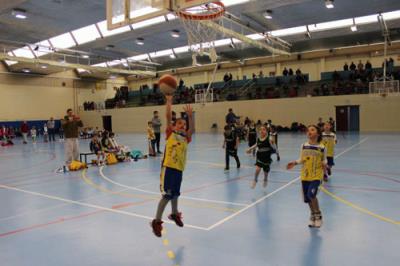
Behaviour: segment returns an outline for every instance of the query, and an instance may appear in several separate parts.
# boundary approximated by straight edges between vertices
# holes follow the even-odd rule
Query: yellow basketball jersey
[[[323,132],[322,135],[322,142],[326,148],[326,153],[328,157],[334,157],[334,153],[336,142],[336,137],[335,133],[327,133]]]
[[[303,165],[301,172],[301,181],[309,181],[320,180],[323,178],[324,174],[323,164],[325,160],[325,146],[322,144],[317,144],[313,145],[308,143],[302,144],[301,157],[301,161]]]
[[[168,138],[166,142],[165,154],[164,155],[163,166],[183,171],[185,167],[188,142],[187,137],[179,134],[175,132],[172,132],[170,136]]]

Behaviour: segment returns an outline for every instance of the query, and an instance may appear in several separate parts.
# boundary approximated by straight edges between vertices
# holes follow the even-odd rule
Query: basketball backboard
[[[164,15],[172,11],[180,9],[184,9],[210,2],[210,0],[138,0],[107,0],[107,25],[109,30],[119,28],[131,24],[139,22],[159,16]]]

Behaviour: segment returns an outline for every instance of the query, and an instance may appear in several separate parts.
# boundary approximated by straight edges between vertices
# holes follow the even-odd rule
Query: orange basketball
[[[173,95],[177,87],[177,81],[175,77],[171,75],[167,74],[165,74],[160,78],[158,83],[159,85],[160,91],[165,95]]]

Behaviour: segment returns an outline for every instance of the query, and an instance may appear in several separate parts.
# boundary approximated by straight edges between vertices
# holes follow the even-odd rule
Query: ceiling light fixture
[[[41,65],[40,67],[43,69],[47,69],[49,67],[46,65]]]
[[[144,39],[142,38],[137,38],[136,40],[136,44],[138,45],[142,45],[140,46],[144,45]]]
[[[172,54],[168,56],[172,59],[176,59],[176,55],[174,54]]]
[[[89,58],[89,55],[84,54],[83,56],[82,54],[82,58],[86,58],[85,59]]]
[[[180,31],[178,30],[172,30],[171,32],[171,36],[174,38],[179,38],[180,36]]]
[[[19,9],[17,8],[12,10],[12,14],[15,18],[22,19],[26,19],[27,17],[26,10],[22,9]]]
[[[330,9],[334,8],[334,3],[333,5],[334,0],[325,0],[325,2],[326,8]]]
[[[22,72],[26,73],[30,73],[31,71],[31,70],[27,68],[23,68],[22,71]]]
[[[116,47],[113,45],[107,45],[105,49],[107,50],[107,51],[112,49]]]
[[[273,14],[272,10],[267,10],[267,11],[263,13],[263,15],[265,18],[270,20],[271,18],[272,20],[272,12]]]

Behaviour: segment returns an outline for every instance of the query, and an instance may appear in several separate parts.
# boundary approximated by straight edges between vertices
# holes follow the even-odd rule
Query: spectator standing
[[[350,70],[354,72],[356,70],[356,66],[353,61],[352,63],[351,61]]]
[[[394,60],[395,59],[391,58],[388,60],[387,67],[387,75],[391,76],[394,69]]]
[[[360,59],[359,62],[357,66],[358,71],[361,72],[364,70],[364,65]]]
[[[65,161],[67,166],[73,161],[79,159],[79,143],[78,139],[79,135],[79,127],[83,127],[83,124],[79,117],[73,113],[72,109],[68,109],[67,114],[61,122],[65,137],[64,147],[65,149]]]
[[[289,74],[288,72],[289,76],[293,76],[294,74],[293,69],[289,68]]]
[[[343,67],[343,70],[346,71],[350,70],[349,69],[349,67],[346,61]]]
[[[365,69],[369,71],[373,70],[372,69],[372,65],[369,60],[368,60],[365,65]]]
[[[23,136],[23,144],[27,144],[27,138],[29,131],[29,127],[26,121],[23,121],[22,125],[21,123],[21,128],[20,128],[22,136]]]
[[[285,67],[282,73],[284,77],[285,76],[288,76],[289,72],[286,67]]]
[[[55,141],[55,122],[52,116],[48,122],[47,120],[47,125],[49,137],[49,141],[52,142],[50,141]]]
[[[228,111],[228,114],[226,116],[226,124],[231,125],[232,125],[236,124],[237,119],[241,118],[237,116],[233,113],[233,111],[231,107]]]
[[[323,128],[325,124],[323,121],[324,120],[320,117],[318,120],[317,126],[319,127],[317,128],[323,129]]]
[[[328,122],[330,123],[332,132],[335,132],[336,130],[335,126],[335,122],[333,118],[331,117],[330,117]]]
[[[155,144],[157,151],[158,154],[161,154],[160,148],[161,130],[162,123],[159,117],[158,111],[154,111],[153,114],[152,122],[152,126],[154,131],[155,139]],[[156,152],[154,149],[154,153]]]

